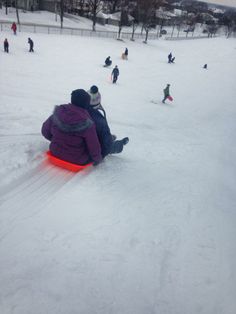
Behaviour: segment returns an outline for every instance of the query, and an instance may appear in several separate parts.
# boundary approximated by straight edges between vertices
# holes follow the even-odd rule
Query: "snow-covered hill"
[[[235,247],[236,230],[235,163],[236,156],[235,141],[236,92],[234,84],[236,40],[216,39],[181,42],[151,41],[145,46],[141,41],[127,42],[93,38],[20,33],[16,36],[8,33],[1,33],[1,38],[9,37],[10,53],[0,52],[0,160],[1,164],[0,207],[0,313],[5,314],[78,314],[134,314],[198,314],[234,314],[236,310],[235,291],[236,260]],[[112,131],[119,137],[129,136],[130,141],[122,154],[107,157],[105,161],[97,167],[75,175],[49,165],[44,157],[49,144],[39,133],[43,122],[51,113],[55,105],[69,102],[71,90],[78,88],[88,89],[93,83],[99,87]],[[121,71],[117,85],[113,85],[110,80],[111,69],[102,68],[102,64],[108,54]],[[162,104],[163,90],[167,83],[171,84],[170,89],[174,102]],[[35,54],[28,53],[27,36],[31,36],[35,43]],[[129,47],[129,61],[121,60],[120,56],[125,47]],[[177,61],[171,65],[167,63],[167,56],[171,50]],[[208,63],[208,71],[201,68]]]

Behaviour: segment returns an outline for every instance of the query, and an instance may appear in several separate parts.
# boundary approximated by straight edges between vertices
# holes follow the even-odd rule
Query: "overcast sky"
[[[236,7],[236,0],[203,0],[203,2],[211,3],[215,3],[217,4],[229,6]]]

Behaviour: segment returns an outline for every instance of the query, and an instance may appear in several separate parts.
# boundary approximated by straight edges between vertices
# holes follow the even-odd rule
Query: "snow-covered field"
[[[175,42],[151,41],[146,46],[141,42],[119,41],[93,38],[20,33],[16,36],[1,32],[1,39],[8,38],[10,45],[10,54],[0,53],[0,177],[0,314],[174,314],[236,314],[236,292],[236,150],[235,146],[236,120],[235,58],[236,40],[222,38]],[[40,135],[41,124],[51,113],[55,105],[69,102],[71,90],[78,88],[88,89],[93,84],[97,85],[102,94],[102,104],[106,109],[112,132],[119,137],[129,136],[130,140],[122,154],[107,157],[105,161],[97,167],[75,174],[53,167],[44,158],[49,143]],[[117,85],[111,84],[110,77],[111,70],[101,67],[108,54],[121,71]],[[162,104],[163,90],[167,83],[171,84],[170,89],[174,102]],[[35,53],[29,54],[27,40],[30,35],[35,43]],[[129,61],[122,61],[120,56],[125,47],[129,47]],[[177,61],[174,65],[167,64],[167,55],[171,50]],[[208,63],[208,71],[201,68]]]

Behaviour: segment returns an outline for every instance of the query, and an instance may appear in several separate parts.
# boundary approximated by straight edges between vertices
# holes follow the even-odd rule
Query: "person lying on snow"
[[[52,115],[43,123],[41,132],[44,137],[51,142],[49,147],[51,152],[54,156],[66,161],[80,165],[84,165],[93,162],[96,166],[102,159],[101,148],[96,131],[96,126],[86,109],[89,105],[90,101],[90,97],[86,91],[82,89],[79,89],[72,92],[71,97],[71,103],[56,106]]]

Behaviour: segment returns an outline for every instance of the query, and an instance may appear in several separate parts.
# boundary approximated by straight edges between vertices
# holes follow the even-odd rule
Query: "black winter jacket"
[[[87,110],[89,113],[96,126],[96,129],[99,141],[101,146],[101,150],[102,156],[103,158],[111,152],[112,142],[113,142],[111,133],[106,119],[103,115],[99,110],[95,109],[90,106]]]

